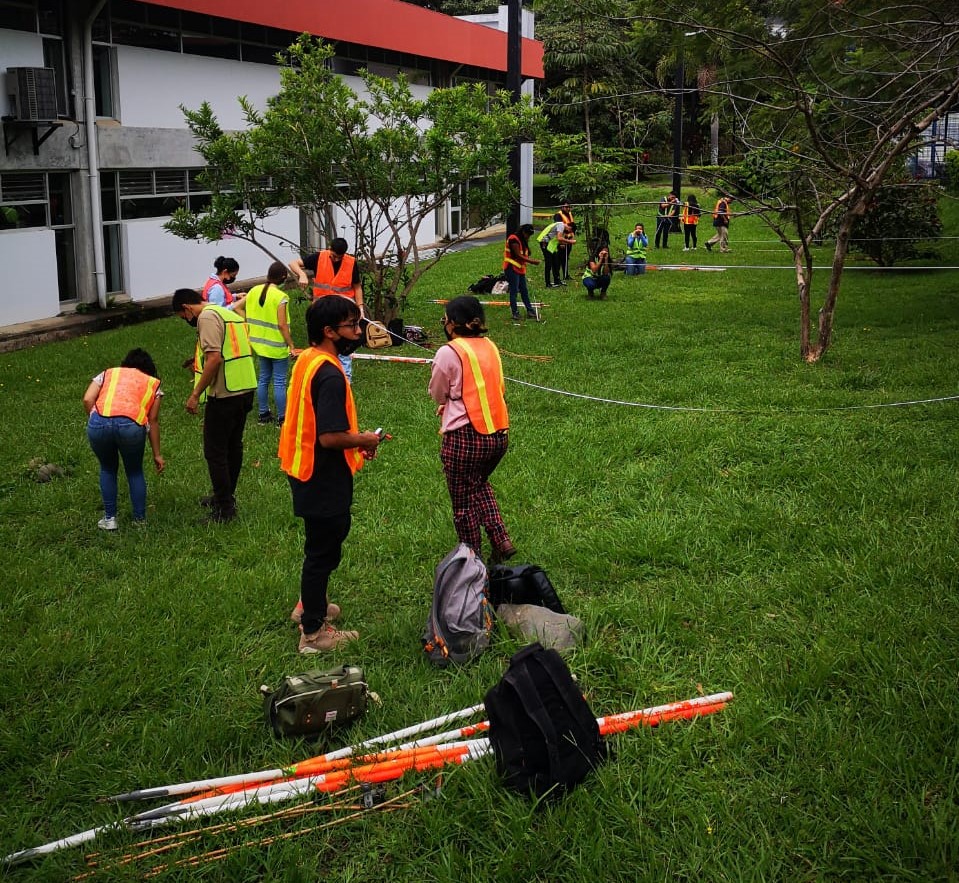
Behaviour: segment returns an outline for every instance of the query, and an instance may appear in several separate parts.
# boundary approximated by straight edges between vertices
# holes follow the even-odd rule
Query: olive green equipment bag
[[[369,697],[369,691],[361,667],[350,665],[345,665],[327,671],[315,670],[284,678],[275,691],[264,685],[259,689],[263,696],[266,721],[277,736],[318,737],[334,727],[339,727],[354,721],[365,713]]]

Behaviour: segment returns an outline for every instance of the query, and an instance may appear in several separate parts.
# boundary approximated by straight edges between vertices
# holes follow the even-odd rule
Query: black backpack
[[[499,774],[508,788],[529,795],[551,799],[562,795],[584,780],[591,770],[607,758],[607,748],[601,737],[594,715],[559,654],[535,642],[512,655],[508,669],[498,684],[486,692],[485,703],[490,725],[489,736]]]
[[[543,569],[535,565],[528,564],[513,565],[495,565],[489,569],[489,589],[490,601],[495,608],[504,603],[515,604],[530,604],[546,608],[556,613],[564,614],[567,612],[560,600],[549,578]]]

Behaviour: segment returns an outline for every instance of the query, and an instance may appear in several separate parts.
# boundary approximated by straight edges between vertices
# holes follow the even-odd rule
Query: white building
[[[108,296],[142,301],[204,282],[218,253],[234,256],[245,269],[263,270],[263,253],[245,241],[196,244],[173,237],[161,226],[179,204],[202,209],[207,198],[196,180],[201,166],[181,110],[208,101],[225,129],[244,126],[237,97],[244,94],[259,108],[280,86],[275,56],[305,30],[335,45],[334,67],[358,93],[363,83],[354,74],[361,67],[389,77],[403,70],[418,90],[477,80],[502,89],[506,70],[505,6],[498,14],[457,19],[394,0],[353,0],[349,5],[326,0],[287,0],[272,4],[254,0],[0,0],[0,77],[5,70],[7,87],[0,95],[5,150],[0,156],[0,262],[5,274],[0,299],[0,327],[71,312],[78,303],[105,303]],[[525,92],[542,73],[542,46],[532,39],[533,15],[524,11],[522,72]],[[459,231],[459,206],[451,203],[423,228],[423,244]],[[287,238],[312,246],[298,210],[282,209],[270,225]],[[523,157],[522,205],[531,205],[532,157],[528,148]]]

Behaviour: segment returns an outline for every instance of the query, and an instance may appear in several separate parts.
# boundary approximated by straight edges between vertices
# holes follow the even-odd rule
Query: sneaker
[[[685,247],[681,250],[684,252],[687,252],[691,250],[689,249],[691,248]]]
[[[298,650],[300,654],[309,654],[328,651],[332,650],[341,645],[358,639],[358,633],[354,631],[338,631],[325,623],[319,630],[311,634],[301,634],[299,641]]]
[[[712,248],[712,244],[708,241],[705,243],[705,247],[708,252],[711,252]]]
[[[539,317],[537,313],[533,311],[528,311],[526,317],[529,321],[538,322],[540,321]]]
[[[333,621],[338,619],[341,613],[341,608],[336,604],[332,602],[327,602],[327,608],[326,621]],[[298,601],[296,605],[293,609],[290,615],[290,620],[299,625],[302,621],[303,606],[302,601]]]
[[[263,425],[271,424],[274,419],[270,411],[258,414],[258,424]]]
[[[118,525],[116,517],[107,517],[105,516],[98,521],[97,525],[99,529],[107,531],[114,531],[118,530]]]
[[[515,312],[511,314],[511,316],[512,320],[517,322],[521,320],[521,315],[517,312]]]

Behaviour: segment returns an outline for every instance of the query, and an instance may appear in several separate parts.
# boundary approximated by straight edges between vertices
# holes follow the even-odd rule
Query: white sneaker
[[[118,525],[116,517],[103,517],[98,521],[97,525],[99,529],[109,531],[115,531],[118,529]]]
[[[690,251],[690,248],[685,247],[682,249],[684,253]]]

